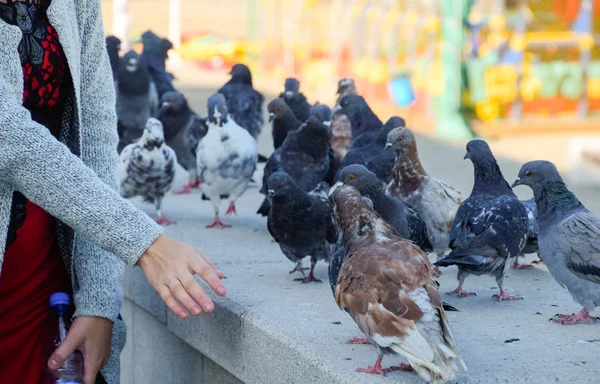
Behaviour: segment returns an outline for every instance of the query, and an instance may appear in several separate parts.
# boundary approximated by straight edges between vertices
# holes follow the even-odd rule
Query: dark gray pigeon
[[[386,194],[404,200],[414,207],[426,223],[430,241],[439,260],[444,256],[448,248],[450,231],[452,227],[456,212],[462,201],[461,193],[449,185],[433,177],[426,172],[420,161],[417,148],[416,138],[413,132],[408,128],[395,128],[388,135],[386,147],[396,152],[396,159],[393,170],[393,179],[386,188]]]
[[[255,140],[259,136],[264,123],[263,109],[264,98],[262,94],[254,90],[252,83],[252,76],[248,66],[241,64],[235,64],[230,72],[231,78],[223,87],[218,90],[219,93],[223,94],[226,100],[229,113],[235,122],[250,133]]]
[[[283,143],[289,132],[297,130],[302,124],[302,122],[296,118],[292,111],[282,98],[277,98],[268,103],[267,110],[269,114],[269,122],[272,122],[272,129],[273,145],[275,150],[279,148]]]
[[[323,124],[328,130],[328,131],[331,138],[331,122],[332,114],[331,109],[326,105],[318,102],[311,108],[311,115],[323,123]],[[328,174],[326,175],[324,181],[331,185],[334,183],[337,173],[341,166],[341,161],[330,146],[328,153],[329,161],[330,165]]]
[[[523,165],[513,186],[526,185],[532,188],[537,207],[538,240],[541,256],[552,275],[563,288],[567,288],[574,300],[584,308],[578,314],[558,315],[552,320],[564,324],[573,324],[579,321],[590,323],[599,320],[588,313],[600,305],[600,217],[589,211],[568,188],[554,165],[547,161],[532,161]]]
[[[141,55],[142,59],[148,67],[149,73],[156,87],[159,99],[163,96],[164,93],[175,90],[173,84],[174,76],[166,71],[166,61],[168,58],[168,52],[173,48],[173,44],[167,39],[159,37],[151,31],[146,31],[141,36],[141,41],[143,45],[143,50]]]
[[[373,205],[373,209],[404,238],[411,240],[421,248],[424,252],[430,252],[433,250],[428,238],[427,229],[425,224],[414,208],[408,204],[398,199],[385,195],[382,183],[375,174],[362,165],[355,164],[341,169],[339,183],[357,188],[362,195],[370,199]]]
[[[341,98],[339,102],[340,108],[338,112],[347,116],[351,124],[352,130],[352,141],[356,140],[360,135],[366,132],[379,132],[379,130],[383,124],[379,118],[375,115],[368,105],[363,97],[355,94],[350,94]]]
[[[176,153],[165,144],[162,124],[156,118],[149,118],[140,140],[125,147],[121,153],[117,169],[120,185],[120,193],[123,198],[130,198],[136,196],[140,196],[147,202],[155,205],[158,215],[157,222],[164,225],[175,224],[164,216],[161,209],[164,196],[171,188],[175,173]]]
[[[119,153],[126,146],[136,141],[141,137],[148,119],[156,115],[158,108],[158,96],[154,84],[151,80],[147,67],[135,51],[131,50],[120,59],[117,79],[115,83],[116,89],[116,110],[118,121],[118,131],[120,140],[117,148]]]
[[[282,146],[273,153],[266,163],[262,181],[267,180],[273,172],[280,171],[288,173],[299,187],[306,192],[313,190],[320,182],[325,180],[329,174],[331,164],[329,142],[329,132],[322,122],[312,115],[298,130],[289,133]],[[266,196],[257,213],[264,216],[268,213],[269,201]]]
[[[205,118],[201,118],[191,110],[184,95],[177,91],[169,91],[164,93],[161,99],[161,107],[157,117],[163,125],[165,134],[166,143],[176,152],[178,163],[188,172],[189,176],[188,184],[180,191],[174,192],[178,194],[189,193],[190,189],[199,187],[199,180],[197,176],[197,170],[196,149],[200,140],[205,136],[208,130],[207,122]]]
[[[534,198],[521,201],[525,207],[528,215],[528,234],[527,241],[519,256],[515,260],[512,265],[512,268],[517,269],[523,269],[532,268],[534,264],[540,264],[544,262],[540,259],[534,261],[530,264],[521,264],[518,262],[518,258],[532,253],[536,253],[539,259],[539,251],[537,236],[538,236],[537,213],[536,203]]]
[[[399,127],[404,127],[405,121],[401,117],[393,116],[377,131],[372,131],[366,132],[359,136],[352,144],[343,162],[342,167],[354,164],[359,164],[363,165],[372,172],[374,172],[381,181],[387,185],[392,180],[393,170],[396,154],[392,151],[386,150],[387,136],[392,129]]]
[[[318,120],[322,121],[325,126],[329,129],[331,129],[332,111],[327,105],[317,102],[311,108],[311,115],[316,117]]]
[[[338,81],[337,97],[336,104],[331,112],[333,113],[331,126],[332,134],[331,141],[331,146],[336,156],[342,160],[344,160],[352,139],[352,127],[349,118],[341,110],[340,100],[345,96],[351,94],[357,94],[356,88],[353,79],[349,78],[345,78]]]
[[[295,280],[305,283],[322,281],[314,277],[314,268],[318,260],[329,260],[331,255],[331,245],[337,241],[337,229],[333,218],[332,209],[328,202],[327,193],[328,185],[324,183],[319,184],[315,191],[307,192],[301,189],[286,172],[275,172],[268,179],[268,191],[271,201],[271,207],[268,217],[267,226],[270,233],[278,244],[286,257],[296,265],[289,274],[299,271],[304,275],[304,269],[301,262],[304,257],[311,256],[311,266],[309,275]]]
[[[118,67],[120,58],[121,40],[115,36],[106,36],[105,42],[106,40],[106,47],[113,75],[113,80],[117,80]]]
[[[528,222],[527,213],[524,206],[514,193],[504,177],[487,143],[482,140],[472,140],[467,145],[465,159],[470,159],[474,167],[474,184],[471,194],[458,209],[450,235],[450,253],[435,264],[441,266],[457,265],[459,285],[455,290],[447,293],[462,296],[470,296],[475,294],[463,290],[462,285],[467,275],[472,274],[479,275],[488,274],[495,277],[500,291],[495,297],[499,300],[517,300],[521,298],[508,294],[503,287],[503,281],[507,260],[520,254],[526,242]]]
[[[299,91],[300,83],[296,78],[286,78],[284,85],[284,92],[279,95],[279,98],[282,98],[290,108],[298,120],[299,120],[304,124],[311,114],[311,104],[308,103],[306,97]]]

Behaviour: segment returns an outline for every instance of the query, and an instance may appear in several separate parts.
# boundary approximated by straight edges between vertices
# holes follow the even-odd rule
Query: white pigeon
[[[126,146],[120,154],[120,159],[117,169],[120,185],[120,193],[123,198],[130,198],[136,196],[141,196],[145,202],[153,203],[158,213],[157,223],[166,225],[174,224],[163,215],[161,208],[163,198],[171,188],[173,182],[177,160],[174,150],[165,144],[162,122],[154,118],[149,118],[147,122],[141,138],[136,142]]]
[[[225,99],[222,94],[215,94],[208,99],[207,107],[208,111],[208,132],[199,142],[196,153],[197,158],[198,174],[203,192],[213,205],[215,216],[213,223],[207,226],[223,228],[231,226],[222,223],[219,218],[219,207],[221,198],[226,197],[231,201],[226,214],[236,214],[235,201],[243,194],[252,178],[258,159],[256,140],[245,129],[241,127],[229,116]]]

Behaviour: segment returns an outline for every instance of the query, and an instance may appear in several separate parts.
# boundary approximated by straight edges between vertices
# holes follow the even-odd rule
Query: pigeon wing
[[[566,256],[566,265],[569,270],[581,278],[600,284],[600,218],[588,211],[581,211],[570,216],[561,223],[557,231],[558,237],[558,245],[560,249]]]

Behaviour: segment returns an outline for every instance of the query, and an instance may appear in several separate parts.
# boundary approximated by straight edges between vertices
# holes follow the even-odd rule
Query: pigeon
[[[236,214],[235,201],[245,192],[255,170],[258,158],[256,142],[249,133],[229,117],[226,101],[222,94],[214,94],[207,101],[208,119],[208,132],[200,141],[196,150],[198,173],[203,193],[213,204],[215,215],[214,222],[206,227],[212,228],[216,227],[223,228],[231,226],[222,223],[218,216],[220,200],[224,196],[228,197],[230,204],[226,214]]]
[[[409,365],[404,364],[391,370],[415,370],[420,377],[431,383],[444,383],[455,379],[458,372],[457,363],[464,364],[453,339],[439,293],[431,272],[432,267],[425,253],[411,241],[404,239],[369,206],[358,190],[350,186],[341,186],[333,192],[335,214],[344,237],[345,255],[335,289],[335,299],[340,309],[347,309],[354,321],[378,351],[378,357],[373,367],[356,369],[360,372],[383,374],[391,369],[383,369],[381,363],[384,354],[400,354],[408,360]]]
[[[231,78],[223,87],[218,90],[219,93],[223,94],[227,102],[227,106],[229,114],[236,123],[248,131],[255,140],[260,134],[264,121],[262,108],[264,100],[263,95],[255,90],[252,85],[252,76],[248,66],[241,64],[235,64],[230,72]]]
[[[120,185],[120,195],[125,198],[140,196],[147,202],[155,205],[158,214],[157,223],[166,225],[175,224],[164,216],[161,209],[163,198],[171,188],[175,174],[175,165],[177,161],[176,152],[165,144],[163,132],[163,127],[159,120],[149,117],[140,140],[125,147],[121,153],[117,169]]]
[[[324,126],[328,129],[329,135],[331,134],[331,130],[330,132],[332,114],[331,109],[326,105],[318,102],[311,108],[311,116],[313,116],[317,119],[322,122]],[[330,146],[328,150],[329,165],[329,171],[324,180],[327,183],[331,185],[333,184],[338,171],[340,168],[342,163]]]
[[[396,151],[396,159],[393,169],[393,180],[386,186],[386,194],[403,200],[412,205],[426,223],[429,239],[439,260],[444,256],[449,244],[449,236],[456,212],[462,201],[462,194],[447,184],[427,174],[419,159],[415,135],[408,127],[394,129],[388,134],[386,148]],[[439,273],[437,268],[434,273]]]
[[[141,41],[143,44],[143,50],[141,55],[142,59],[147,65],[150,75],[156,87],[159,99],[161,99],[164,93],[175,90],[173,84],[174,76],[166,71],[166,61],[168,58],[168,52],[173,48],[173,44],[169,40],[158,36],[151,31],[146,31],[141,36]]]
[[[359,136],[352,144],[344,160],[342,167],[354,164],[360,164],[366,166],[370,171],[374,172],[381,181],[387,185],[392,181],[392,174],[396,156],[394,151],[386,151],[387,137],[392,129],[405,126],[405,120],[397,116],[393,116],[377,131],[372,131],[366,132]]]
[[[339,112],[347,116],[351,124],[352,134],[352,141],[353,141],[362,134],[371,131],[378,132],[383,124],[379,118],[374,114],[362,96],[350,94],[341,98],[339,102],[340,106]]]
[[[311,116],[315,116],[318,120],[322,121],[325,126],[330,130],[331,128],[332,115],[332,111],[326,104],[322,104],[318,102],[312,106],[311,111]]]
[[[521,201],[525,207],[528,217],[528,235],[526,244],[519,255],[514,261],[511,268],[522,269],[532,268],[534,264],[539,264],[544,262],[539,259],[534,261],[530,264],[519,264],[518,257],[524,256],[528,254],[535,253],[539,256],[539,250],[537,238],[538,233],[537,218],[537,210],[535,200],[536,199],[533,198]]]
[[[113,75],[113,81],[117,79],[118,70],[120,57],[119,53],[121,48],[121,40],[116,37],[111,35],[106,37],[105,42],[106,40],[106,47]]]
[[[157,117],[163,125],[165,133],[165,140],[168,145],[175,150],[179,164],[188,172],[189,176],[188,184],[181,190],[174,193],[178,194],[190,193],[191,188],[199,188],[199,180],[197,176],[197,170],[196,149],[200,140],[205,136],[208,130],[207,122],[205,118],[201,118],[191,110],[184,95],[178,91],[169,91],[164,93],[161,99],[161,106]]]
[[[286,257],[295,264],[295,268],[289,273],[300,272],[304,275],[302,259],[309,255],[311,259],[311,266],[309,275],[295,280],[305,283],[322,281],[314,277],[314,267],[319,260],[329,260],[331,255],[331,245],[337,241],[337,229],[333,218],[332,209],[329,203],[327,194],[328,186],[325,182],[321,182],[313,192],[307,192],[301,189],[286,172],[275,172],[268,179],[268,191],[271,201],[271,207],[268,216],[267,226],[270,233],[279,246]]]
[[[308,119],[311,114],[311,104],[308,103],[306,97],[299,91],[300,83],[296,78],[286,78],[284,86],[285,91],[278,96],[282,98],[290,108],[298,120],[304,123]]]
[[[282,171],[288,173],[299,187],[306,192],[315,189],[320,182],[325,180],[330,173],[329,133],[327,128],[315,116],[311,116],[298,130],[289,133],[282,146],[272,154],[265,165],[263,176],[263,188],[271,174],[277,171]],[[266,196],[257,213],[266,216],[269,211],[269,200]]]
[[[148,119],[156,114],[158,106],[158,95],[149,75],[147,66],[141,60],[139,55],[135,51],[131,50],[120,59],[116,83],[116,110],[118,121],[119,143],[117,148],[119,153],[126,146],[136,141],[141,137]]]
[[[540,254],[550,273],[562,287],[567,289],[575,301],[584,308],[577,314],[554,316],[553,321],[565,324],[573,324],[579,321],[590,323],[599,320],[588,313],[600,305],[600,217],[589,211],[568,188],[554,165],[547,161],[532,161],[523,165],[519,172],[518,177],[512,186],[528,185],[533,191],[537,209],[538,239]]]
[[[505,179],[487,143],[482,140],[472,140],[467,145],[465,159],[470,159],[474,167],[474,184],[471,194],[459,207],[455,217],[449,240],[451,252],[435,264],[442,266],[457,265],[459,286],[454,290],[447,293],[462,296],[471,296],[475,294],[462,290],[463,282],[468,274],[482,275],[486,274],[493,275],[496,279],[500,292],[493,296],[500,300],[517,300],[521,298],[508,294],[503,287],[503,281],[507,259],[518,256],[527,241],[528,220],[527,213],[523,204],[516,196]]]
[[[342,169],[340,173],[340,183],[344,185],[349,185],[358,189],[362,196],[369,198],[373,205],[373,209],[404,238],[411,240],[425,252],[430,252],[433,250],[428,238],[426,225],[414,208],[401,200],[385,195],[384,188],[382,184],[375,174],[362,165],[357,164],[348,166]]]
[[[341,112],[340,100],[345,96],[351,94],[357,95],[357,93],[354,82],[351,78],[346,78],[339,80],[337,92],[338,98],[332,112],[333,114],[331,127],[332,129],[332,136],[330,141],[333,151],[340,160],[344,160],[352,139],[352,127],[348,116]]]
[[[303,123],[297,119],[288,105],[284,101],[282,98],[276,98],[268,104],[267,108],[269,115],[269,122],[272,122],[272,129],[273,145],[275,150],[280,148],[288,134],[288,132],[297,130]]]

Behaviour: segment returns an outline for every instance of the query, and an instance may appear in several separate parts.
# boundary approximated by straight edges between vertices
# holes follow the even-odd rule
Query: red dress
[[[52,338],[47,323],[50,317],[49,296],[56,291],[71,292],[71,283],[58,248],[53,217],[38,206],[28,201],[20,193],[15,192],[4,260],[0,277],[0,383],[15,383],[32,384],[41,383],[48,357],[46,349]],[[21,27],[23,35],[19,48],[24,78],[23,105],[30,110],[33,119],[46,126],[56,135],[60,127],[63,87],[70,79],[67,64],[55,30],[48,23],[46,12],[49,1],[26,1],[15,3],[9,0],[7,4],[0,4],[0,16],[4,21]]]

